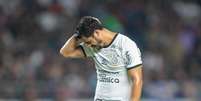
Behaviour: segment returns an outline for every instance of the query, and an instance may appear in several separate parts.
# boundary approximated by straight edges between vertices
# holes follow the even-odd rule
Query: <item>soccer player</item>
[[[60,50],[60,52],[64,57],[71,58],[92,58],[95,63],[97,75],[97,81],[96,90],[95,94],[94,101],[140,101],[141,92],[142,88],[142,64],[141,55],[140,51],[135,42],[126,36],[122,34],[113,32],[104,27],[101,23],[99,19],[89,16],[83,16],[77,26],[75,34],[70,38],[69,38]]]

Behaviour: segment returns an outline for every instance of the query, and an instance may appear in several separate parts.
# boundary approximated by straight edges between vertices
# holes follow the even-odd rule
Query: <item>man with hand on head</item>
[[[60,52],[64,57],[71,58],[91,58],[94,60],[97,74],[97,81],[96,90],[95,94],[94,101],[140,101],[141,94],[143,81],[142,78],[142,64],[141,55],[140,51],[135,42],[126,36],[122,34],[113,32],[103,27],[101,23],[97,18],[89,16],[83,16],[77,26],[75,34],[70,38],[69,38],[60,50]]]

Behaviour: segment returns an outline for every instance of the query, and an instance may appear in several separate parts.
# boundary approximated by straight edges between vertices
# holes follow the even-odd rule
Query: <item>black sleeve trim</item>
[[[142,65],[143,64],[139,64],[132,67],[126,69],[129,70],[137,67]]]
[[[85,57],[87,57],[86,53],[83,47],[81,45],[79,46],[80,48],[83,52]]]

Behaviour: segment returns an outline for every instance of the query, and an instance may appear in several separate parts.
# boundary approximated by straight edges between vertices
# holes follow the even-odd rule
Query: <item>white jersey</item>
[[[83,44],[82,45],[84,51],[86,56],[88,57],[92,57],[95,62],[95,64],[97,72],[97,83],[94,101],[128,101],[130,100],[131,90],[131,80],[127,73],[127,70],[142,64],[141,58],[141,54],[138,47],[136,45],[134,41],[133,41],[129,38],[128,37],[121,34],[117,34],[114,38],[110,45],[106,47],[99,50],[93,48],[87,47]]]

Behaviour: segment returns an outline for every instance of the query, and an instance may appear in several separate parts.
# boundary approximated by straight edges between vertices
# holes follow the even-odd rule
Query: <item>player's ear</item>
[[[97,37],[96,38],[100,36],[100,32],[97,30],[95,30],[93,35],[95,36],[93,37]]]

